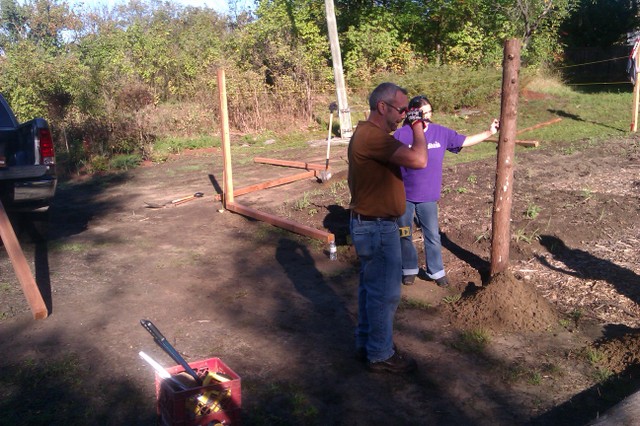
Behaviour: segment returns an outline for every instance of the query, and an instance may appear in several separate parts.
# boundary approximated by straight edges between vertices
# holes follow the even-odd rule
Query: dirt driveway
[[[16,220],[24,250],[52,310],[48,319],[34,322],[4,250],[0,255],[0,424],[83,425],[87,424],[150,425],[156,422],[153,372],[137,355],[142,349],[164,366],[175,365],[140,325],[141,318],[150,319],[189,362],[218,357],[242,377],[242,417],[244,425],[582,425],[638,388],[640,301],[640,151],[638,138],[614,141],[557,146],[517,153],[513,215],[512,278],[483,287],[489,260],[492,190],[496,172],[494,159],[446,168],[441,213],[445,264],[454,287],[446,291],[423,279],[405,289],[396,322],[396,343],[419,361],[418,373],[405,377],[370,374],[353,355],[352,333],[356,318],[357,261],[345,238],[348,191],[345,184],[346,144],[332,147],[333,178],[325,183],[307,180],[238,197],[237,201],[276,215],[336,233],[339,243],[339,261],[328,261],[324,244],[227,211],[212,197],[223,178],[220,152],[194,152],[122,174],[71,180],[60,185],[47,242],[35,239],[30,226]],[[253,164],[252,156],[234,152],[234,182],[239,187],[300,172],[286,168]],[[321,163],[326,147],[315,143],[302,150],[278,150],[277,143],[259,155]],[[145,202],[158,204],[201,191],[205,196],[175,207],[149,208]]]

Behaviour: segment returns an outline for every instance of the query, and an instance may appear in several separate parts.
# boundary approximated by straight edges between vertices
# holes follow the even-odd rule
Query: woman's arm
[[[490,126],[490,129],[480,133],[470,136],[466,137],[462,146],[465,147],[471,146],[484,141],[493,135],[496,134],[499,129],[499,121],[496,119],[494,119]]]

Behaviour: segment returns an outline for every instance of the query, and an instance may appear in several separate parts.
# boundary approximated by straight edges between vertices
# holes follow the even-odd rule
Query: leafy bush
[[[499,98],[501,89],[502,72],[498,69],[487,67],[475,69],[448,65],[438,66],[431,65],[410,70],[405,74],[400,76],[388,74],[384,74],[377,76],[375,85],[385,81],[392,81],[408,89],[410,97],[420,94],[426,95],[432,103],[435,111],[450,112],[463,107],[477,107]]]

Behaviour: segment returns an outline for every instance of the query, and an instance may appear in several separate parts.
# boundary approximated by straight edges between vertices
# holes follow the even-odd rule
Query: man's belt
[[[379,217],[363,215],[355,212],[352,212],[352,217],[361,221],[397,221],[397,217]]]

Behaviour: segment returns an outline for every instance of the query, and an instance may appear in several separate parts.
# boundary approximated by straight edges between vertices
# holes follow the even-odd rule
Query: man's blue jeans
[[[353,216],[350,223],[351,237],[360,261],[360,279],[358,291],[358,324],[356,330],[356,348],[366,348],[368,360],[374,362],[386,360],[394,354],[393,345],[393,322],[395,313],[400,300],[402,275],[401,266],[401,251],[398,225],[396,221],[380,220],[365,221]]]
[[[429,278],[435,280],[446,275],[443,263],[441,241],[438,222],[438,209],[437,202],[415,202],[407,201],[404,215],[397,220],[400,227],[408,227],[412,231],[414,211],[423,234],[424,246],[427,267],[426,271]],[[408,237],[401,237],[403,275],[417,275],[419,271],[417,252],[412,240],[412,232],[410,232]]]

